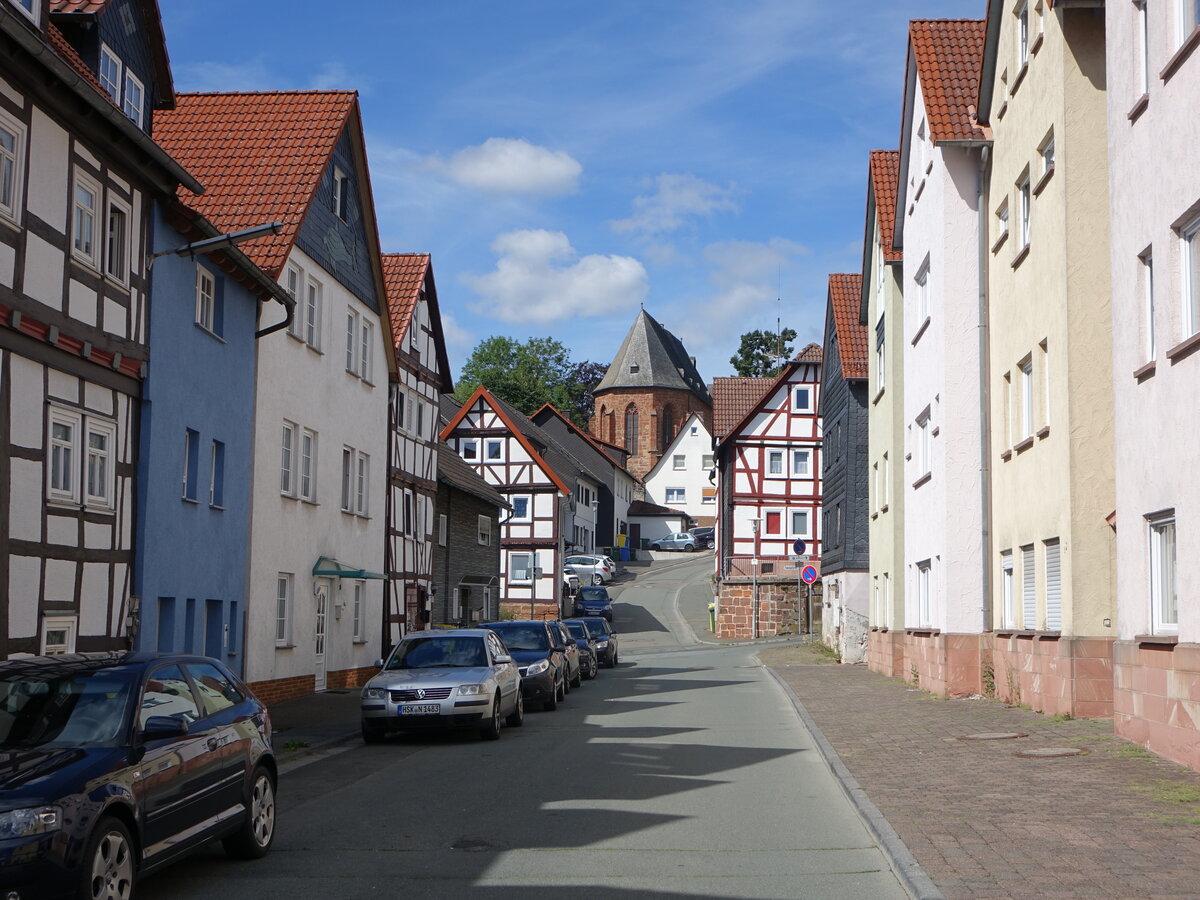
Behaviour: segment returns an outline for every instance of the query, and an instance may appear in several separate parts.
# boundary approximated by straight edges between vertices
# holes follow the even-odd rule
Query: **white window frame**
[[[75,652],[78,626],[78,616],[45,616],[42,620],[42,624],[40,632],[40,654],[44,656],[69,654]],[[65,640],[59,644],[50,644],[48,640],[50,631],[66,631]]]
[[[281,450],[280,491],[284,496],[296,497],[297,473],[298,433],[300,428],[294,423],[284,420],[281,431]]]
[[[505,440],[501,438],[489,438],[484,441],[484,462],[503,462],[504,458]],[[496,455],[492,455],[493,448],[497,450]]]
[[[477,541],[480,546],[491,546],[492,542],[492,520],[489,516],[481,515],[477,515]]]
[[[364,622],[366,584],[365,580],[353,580],[352,585],[352,620],[353,642],[358,643],[365,641]]]
[[[1144,96],[1148,94],[1151,77],[1150,71],[1149,48],[1148,13],[1146,0],[1135,0],[1136,27],[1139,57],[1138,88],[1138,96]]]
[[[914,459],[917,464],[917,480],[931,473],[931,459],[932,455],[931,440],[931,418],[930,411],[927,407],[915,420],[916,430],[914,453]]]
[[[716,501],[715,487],[714,489],[703,488],[702,491],[701,503],[704,505],[713,505]]]
[[[931,265],[929,256],[927,255],[920,267],[914,279],[916,287],[917,327],[920,328],[924,321],[930,317],[930,300],[929,281]]]
[[[353,510],[356,515],[364,517],[369,516],[370,480],[369,466],[370,458],[368,454],[359,451],[355,453],[352,490]]]
[[[198,498],[191,476],[191,472],[194,456],[198,472],[199,434],[195,429],[185,428],[185,438],[182,459],[181,486],[181,500],[196,502]]]
[[[344,223],[348,222],[349,211],[348,206],[348,201],[350,183],[349,176],[340,166],[334,165],[333,170],[333,204],[332,211],[337,218]]]
[[[1182,337],[1186,339],[1200,332],[1200,217],[1197,217],[1180,229],[1182,273]]]
[[[682,505],[686,504],[686,487],[666,487],[664,491],[664,503],[671,505]]]
[[[372,383],[373,377],[374,323],[363,313],[361,320],[360,346],[358,375],[364,382]]]
[[[812,412],[812,408],[813,393],[812,388],[808,386],[794,386],[792,393],[792,397],[793,411],[799,413],[808,413]]]
[[[115,505],[115,482],[117,425],[114,421],[85,416],[82,434],[84,441],[84,469],[81,481],[85,497],[84,505],[90,508],[114,509]],[[93,460],[99,460],[103,466],[102,482],[99,493],[93,493],[91,471]],[[107,448],[101,453],[93,453],[91,439],[94,434],[104,437]]]
[[[104,272],[107,277],[123,285],[129,283],[131,256],[130,251],[131,243],[130,239],[132,222],[132,212],[129,204],[114,196],[110,189],[105,208],[104,251]],[[122,216],[123,224],[120,228],[115,228],[112,219],[114,210]],[[118,265],[118,269],[114,272],[114,262]],[[114,239],[119,244],[114,247]]]
[[[215,439],[211,442],[210,453],[210,469],[209,506],[216,509],[225,509],[224,494],[225,443]]]
[[[513,583],[526,584],[532,584],[534,571],[536,569],[537,557],[535,552],[512,552],[509,556],[509,581]],[[526,560],[523,568],[517,564],[520,559]],[[525,577],[518,577],[519,572],[523,573]]]
[[[115,105],[120,105],[122,98],[122,75],[124,67],[121,58],[109,48],[107,44],[101,42],[97,76],[103,90]],[[111,82],[105,70],[106,61],[110,62],[115,68],[115,73]]]
[[[886,354],[885,350],[886,344],[886,340],[880,339],[877,342],[875,357],[876,367],[876,386],[877,392],[882,391],[886,385]]]
[[[143,124],[143,115],[145,100],[145,89],[142,81],[126,68],[124,80],[124,91],[122,103],[122,112],[140,128]],[[131,88],[136,92],[137,98],[136,105],[131,98]]]
[[[448,517],[444,514],[439,514],[438,519],[438,545],[442,547],[447,546],[448,534]]]
[[[317,478],[318,433],[312,429],[302,428],[300,434],[297,474],[297,495],[300,499],[316,503]]]
[[[790,535],[795,538],[811,538],[811,526],[813,519],[810,510],[805,509],[803,510],[793,510],[789,511],[789,521]],[[804,526],[801,530],[796,528],[796,519],[797,515],[803,517]]]
[[[514,523],[528,523],[533,521],[533,496],[529,494],[518,494],[512,496],[510,499],[513,510],[512,516],[508,521]],[[526,501],[526,514],[520,517],[517,512],[517,502],[523,499]]]
[[[22,208],[22,190],[24,182],[24,159],[27,131],[24,125],[0,109],[0,127],[12,136],[14,145],[11,151],[0,147],[0,176],[2,176],[2,167],[6,165],[11,166],[10,197],[6,200],[0,194],[0,215],[13,221],[19,220],[19,213]]]
[[[275,620],[275,646],[280,648],[292,646],[292,627],[294,616],[294,585],[295,579],[293,573],[279,572],[277,576]]]
[[[1001,551],[1001,627],[1005,629],[1016,628],[1015,601],[1014,566],[1013,554],[1011,550]]]
[[[715,456],[712,454],[702,454],[702,470],[707,472],[713,468],[715,464]]]
[[[346,340],[346,352],[345,369],[347,373],[357,376],[359,375],[361,339],[359,334],[360,318],[358,311],[352,306],[347,306]]]
[[[354,513],[353,496],[353,490],[355,466],[355,449],[344,445],[342,455],[341,492],[341,511],[347,513]]]
[[[48,459],[47,472],[47,496],[49,500],[79,505],[81,501],[82,482],[80,458],[81,454],[83,425],[82,414],[52,406],[48,415],[47,448]],[[69,439],[60,441],[54,437],[55,424],[71,428]],[[64,487],[55,483],[59,475],[65,475],[70,482]]]
[[[932,560],[928,559],[916,563],[916,586],[918,621],[918,625],[922,627],[929,627],[932,623]]]
[[[215,275],[203,265],[197,263],[196,267],[195,290],[195,323],[205,331],[215,336],[219,336],[216,330],[217,280]],[[206,292],[205,287],[206,283],[210,289]]]
[[[807,449],[792,449],[792,462],[791,471],[792,477],[799,477],[806,478],[811,477],[812,473],[811,456],[811,450]]]
[[[1020,364],[1021,396],[1021,428],[1020,435],[1022,440],[1032,437],[1034,433],[1034,389],[1033,366],[1032,358],[1028,357]]]
[[[463,459],[469,462],[480,462],[479,449],[479,440],[476,438],[464,438],[460,440],[460,452]]]
[[[1149,588],[1151,621],[1153,634],[1177,634],[1179,630],[1179,617],[1176,524],[1174,510],[1147,517],[1149,545]]]
[[[1175,4],[1176,14],[1176,46],[1182,45],[1200,24],[1200,5],[1194,0],[1176,0]]]
[[[781,449],[770,449],[766,451],[767,456],[765,476],[769,478],[787,478],[787,471],[785,463],[785,451]]]
[[[1031,193],[1030,176],[1027,170],[1017,183],[1017,189],[1020,202],[1020,236],[1021,244],[1019,250],[1023,250],[1031,244]]]
[[[309,274],[305,282],[305,296],[302,308],[304,317],[300,337],[311,348],[319,352],[321,348],[323,307],[323,283]]]
[[[1028,63],[1030,52],[1030,36],[1031,32],[1029,16],[1030,14],[1028,2],[1022,2],[1015,11],[1017,32],[1016,38],[1017,58],[1018,69]]]
[[[282,285],[294,302],[293,316],[287,330],[290,335],[299,340],[304,340],[302,332],[306,285],[304,270],[294,263],[290,263],[286,266],[283,278]]]
[[[995,213],[997,222],[997,241],[1009,234],[1009,201],[1006,197],[997,208]]]
[[[75,168],[72,186],[71,241],[71,252],[73,257],[98,270],[99,266],[100,248],[103,242],[103,232],[101,215],[103,195],[100,183],[80,169]],[[91,249],[79,248],[82,215],[91,216]],[[78,194],[81,187],[92,193],[93,203],[90,209],[80,204]]]
[[[1146,362],[1155,361],[1157,354],[1155,292],[1153,255],[1152,250],[1148,248],[1140,257],[1143,304],[1144,350]]]
[[[686,471],[687,467],[686,460],[686,454],[674,454],[672,457],[672,471]]]

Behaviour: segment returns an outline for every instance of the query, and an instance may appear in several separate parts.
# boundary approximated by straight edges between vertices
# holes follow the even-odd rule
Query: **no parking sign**
[[[818,578],[818,571],[813,565],[806,565],[801,572],[801,577],[805,584],[813,584]]]

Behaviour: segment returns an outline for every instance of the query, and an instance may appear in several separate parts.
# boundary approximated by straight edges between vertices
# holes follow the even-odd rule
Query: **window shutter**
[[[1022,590],[1023,612],[1023,628],[1030,630],[1036,628],[1036,606],[1034,560],[1034,554],[1033,547],[1022,548],[1022,571],[1023,585]]]
[[[1060,544],[1058,540],[1052,540],[1045,543],[1046,559],[1046,629],[1052,631],[1060,631],[1062,627],[1061,563]]]

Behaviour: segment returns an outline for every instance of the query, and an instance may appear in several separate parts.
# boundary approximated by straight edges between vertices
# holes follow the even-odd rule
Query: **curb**
[[[920,865],[886,818],[869,798],[807,711],[796,694],[781,676],[769,667],[763,666],[787,695],[800,718],[812,736],[825,762],[881,849],[891,868],[903,887],[914,900],[945,900],[944,896]]]

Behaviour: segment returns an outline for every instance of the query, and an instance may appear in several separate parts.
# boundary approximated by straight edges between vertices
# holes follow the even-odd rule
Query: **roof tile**
[[[430,262],[430,255],[426,253],[386,253],[381,255],[385,287],[394,343],[399,348],[407,332]]]
[[[207,188],[200,196],[180,187],[179,198],[225,231],[234,231],[278,220],[284,227],[281,234],[257,239],[241,246],[247,256],[274,279],[279,276],[338,139],[358,100],[354,91],[179,93],[175,109],[160,111],[155,118],[155,139]]]
[[[883,244],[885,262],[900,262],[904,256],[902,250],[894,249],[892,237],[894,232],[900,161],[900,151],[875,150],[870,152],[870,172],[877,215],[879,220],[881,240]]]
[[[984,45],[986,25],[984,20],[917,19],[910,22],[910,51],[914,57],[924,99],[930,136],[933,142],[979,139],[984,133],[972,124],[968,108],[976,103]]]
[[[710,387],[713,400],[713,437],[719,440],[723,438],[742,421],[745,416],[758,402],[774,382],[775,378],[757,377],[716,377]]]
[[[96,75],[87,65],[82,58],[56,25],[50,23],[47,28],[47,37],[52,48],[61,57],[90,85],[111,103],[112,99],[103,88]]]
[[[835,332],[839,347],[842,376],[847,379],[866,379],[868,375],[868,327],[860,321],[861,289],[861,274],[830,274],[829,279],[829,297],[833,312]]]
[[[90,14],[102,12],[108,5],[111,0],[51,0],[49,5],[51,13],[73,13]]]

